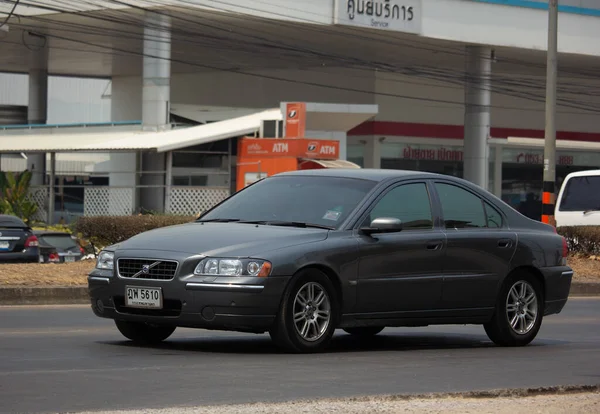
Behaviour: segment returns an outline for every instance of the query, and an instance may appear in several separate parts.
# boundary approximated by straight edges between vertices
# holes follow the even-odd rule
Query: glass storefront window
[[[347,150],[346,159],[349,161],[354,163],[358,165],[362,168],[364,168],[364,144],[348,144],[346,148]]]
[[[488,158],[488,191],[493,192],[496,184],[500,190],[499,196],[514,208],[532,219],[541,220],[543,171],[543,148],[512,148],[501,146],[490,146]],[[412,170],[430,172],[463,177],[463,146],[445,145],[443,139],[438,145],[385,142],[381,143],[381,168]],[[557,194],[566,175],[572,172],[593,169],[600,165],[600,153],[588,151],[557,151],[556,188]],[[364,168],[364,144],[347,145],[347,159]],[[495,176],[496,151],[502,151],[501,185],[495,182],[501,178]]]
[[[541,220],[542,204],[543,164],[543,149],[503,148],[502,183],[502,199],[526,216],[536,220]],[[556,180],[556,192],[557,194],[564,179],[571,172],[595,169],[600,163],[600,153],[576,151],[557,151]]]

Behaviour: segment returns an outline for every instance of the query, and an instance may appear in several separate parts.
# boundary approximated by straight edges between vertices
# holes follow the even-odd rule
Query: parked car
[[[587,170],[568,174],[562,184],[557,199],[555,210],[555,218],[557,227],[564,226],[596,226],[600,225],[600,170]]]
[[[505,346],[524,346],[536,337],[544,316],[559,313],[567,301],[573,272],[567,265],[568,248],[565,240],[549,225],[529,219],[480,187],[455,177],[410,171],[361,169],[352,170],[322,169],[282,173],[256,182],[212,208],[194,222],[145,232],[103,250],[88,280],[93,312],[99,317],[112,318],[123,336],[139,343],[154,343],[168,338],[178,326],[263,333],[268,332],[276,343],[293,352],[311,352],[324,350],[338,327],[357,337],[370,337],[391,326],[422,326],[442,324],[482,324],[493,343]]]
[[[22,220],[15,216],[2,214],[0,217],[0,263],[13,262],[39,262],[39,245],[37,237],[33,233],[31,228]]]
[[[55,263],[65,263],[80,261],[85,253],[78,243],[77,238],[66,232],[52,231],[39,231],[37,230],[33,232],[38,238],[41,251],[41,255],[44,263],[52,262]]]
[[[40,250],[39,263],[60,263],[60,257],[56,248],[53,246],[46,244],[40,243],[39,250]]]

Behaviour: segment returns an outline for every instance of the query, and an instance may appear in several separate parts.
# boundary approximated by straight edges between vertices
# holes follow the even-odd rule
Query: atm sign
[[[240,142],[239,155],[249,157],[272,157],[283,156],[314,159],[337,159],[339,155],[339,141],[331,140],[305,139],[243,138]]]

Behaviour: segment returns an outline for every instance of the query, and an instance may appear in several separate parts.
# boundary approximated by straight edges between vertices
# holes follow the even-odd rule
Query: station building
[[[285,133],[285,109],[288,102],[304,102],[312,109],[307,115],[307,138],[339,141],[339,158],[366,168],[395,168],[437,172],[463,177],[493,192],[528,215],[539,219],[543,166],[544,108],[548,13],[546,0],[303,0],[240,0],[223,2],[192,0],[106,2],[73,2],[67,11],[50,0],[32,5],[18,5],[0,42],[0,71],[28,74],[27,124],[0,128],[0,153],[7,156],[26,155],[28,168],[35,172],[34,198],[39,201],[41,214],[55,219],[78,214],[129,214],[145,210],[187,214],[201,212],[236,190],[237,142],[243,136],[278,137]],[[557,185],[567,173],[600,166],[600,80],[596,69],[600,62],[600,7],[595,1],[559,0],[559,75],[557,113]],[[110,121],[99,124],[47,125],[49,75],[110,78]],[[58,170],[56,160],[67,155],[73,159],[102,153],[104,158],[87,164],[80,172]],[[64,209],[64,203],[46,201],[68,193],[77,194],[79,208]]]

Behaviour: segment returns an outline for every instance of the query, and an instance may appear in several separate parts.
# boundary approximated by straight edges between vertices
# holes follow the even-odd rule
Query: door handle
[[[442,247],[443,243],[440,241],[433,241],[427,243],[426,246],[428,250],[434,250],[432,251],[438,250]]]
[[[512,246],[512,240],[508,239],[502,239],[498,241],[498,247],[501,248],[508,248]]]

